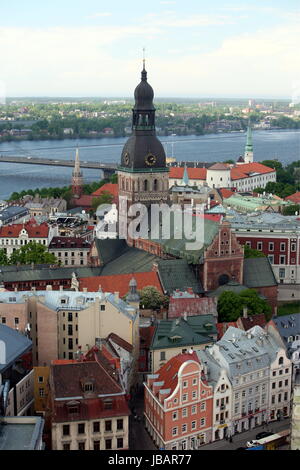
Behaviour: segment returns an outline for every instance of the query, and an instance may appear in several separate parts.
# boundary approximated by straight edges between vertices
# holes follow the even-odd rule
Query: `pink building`
[[[202,445],[211,441],[212,427],[213,388],[207,384],[203,374],[203,368],[196,353],[192,351],[187,354],[179,354],[171,359],[154,374],[148,375],[145,385],[145,415],[146,427],[157,446],[169,450],[180,450],[197,449]]]

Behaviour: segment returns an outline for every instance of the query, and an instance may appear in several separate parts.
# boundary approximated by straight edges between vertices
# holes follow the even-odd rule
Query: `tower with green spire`
[[[183,179],[183,183],[185,186],[189,186],[189,180],[187,168],[186,164],[185,163],[184,170]]]
[[[247,133],[247,137],[245,149],[244,158],[244,162],[247,163],[253,163],[253,151],[252,132],[250,121],[248,123]]]

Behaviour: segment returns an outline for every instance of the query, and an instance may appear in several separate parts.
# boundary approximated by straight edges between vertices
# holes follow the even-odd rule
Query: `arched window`
[[[153,183],[153,191],[157,191],[158,189],[158,181],[156,178]]]
[[[283,364],[284,358],[282,357],[280,357],[278,363],[279,365]]]
[[[144,191],[148,191],[148,180],[144,180]]]

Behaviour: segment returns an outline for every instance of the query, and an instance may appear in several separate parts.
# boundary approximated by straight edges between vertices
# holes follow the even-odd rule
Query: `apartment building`
[[[0,292],[0,325],[4,318],[7,325],[14,325],[17,317],[20,331],[28,330],[32,343],[32,349],[34,365],[39,366],[50,365],[52,359],[73,359],[80,345],[82,352],[86,352],[102,338],[107,338],[112,332],[133,346],[133,357],[137,364],[138,358],[139,332],[139,312],[137,308],[125,302],[120,298],[118,293],[90,292],[81,292],[72,290],[64,291],[45,290],[45,291]]]
[[[50,367],[49,383],[50,387],[50,402],[51,414],[48,418],[51,424],[52,450],[128,450],[128,422],[129,410],[124,391],[118,380],[118,375],[107,359],[99,352],[96,360],[88,360],[84,362],[76,361],[54,361]]]
[[[90,250],[91,244],[87,241],[82,238],[76,237],[53,237],[49,245],[48,251],[54,255],[63,266],[87,266],[88,262],[88,255]]]
[[[179,450],[198,449],[202,445],[211,441],[212,423],[213,389],[207,382],[203,375],[203,367],[199,362],[198,355],[190,350],[190,353],[180,354],[172,358],[154,374],[148,375],[145,384],[145,410],[144,415],[147,429],[158,448],[162,448],[166,450]]]

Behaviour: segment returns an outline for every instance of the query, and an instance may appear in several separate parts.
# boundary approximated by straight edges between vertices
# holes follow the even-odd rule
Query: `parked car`
[[[274,433],[270,432],[262,431],[264,432],[261,432],[256,435],[256,439],[262,439],[266,437],[270,436]]]
[[[258,441],[256,440],[252,440],[248,441],[246,445],[248,446],[246,447],[253,447],[257,445],[258,445]]]

